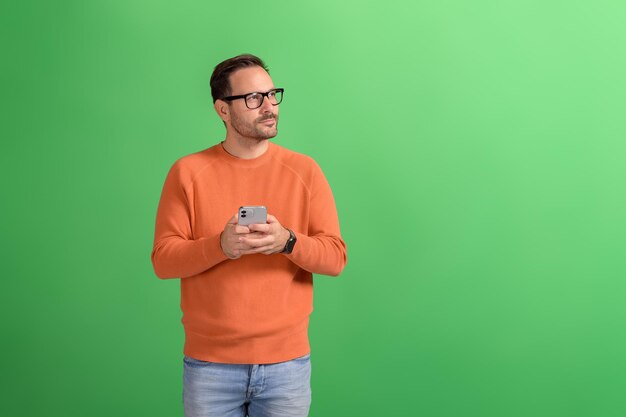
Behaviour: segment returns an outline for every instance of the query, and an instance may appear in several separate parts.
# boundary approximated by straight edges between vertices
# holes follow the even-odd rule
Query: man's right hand
[[[248,246],[240,242],[240,238],[242,235],[251,234],[250,229],[246,226],[238,225],[238,214],[235,214],[228,222],[225,226],[224,231],[221,233],[220,242],[222,250],[227,257],[231,259],[238,259],[241,255],[241,250],[249,248]]]

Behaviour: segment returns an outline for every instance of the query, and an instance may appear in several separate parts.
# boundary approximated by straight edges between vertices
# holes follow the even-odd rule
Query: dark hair
[[[259,66],[269,72],[269,70],[261,59],[251,54],[242,54],[226,60],[218,64],[215,68],[210,79],[211,92],[214,104],[218,98],[219,99],[228,96],[232,93],[229,78],[232,73],[243,68],[255,66]]]

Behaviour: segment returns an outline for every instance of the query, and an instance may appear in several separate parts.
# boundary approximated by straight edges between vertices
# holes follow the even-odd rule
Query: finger
[[[237,224],[238,222],[238,213],[234,213],[236,214],[228,220],[227,224]]]
[[[277,252],[277,249],[270,245],[265,245],[267,246],[262,246],[260,247],[241,250],[241,254],[244,255],[254,254],[261,253],[267,255],[272,254]]]
[[[268,237],[258,238],[241,237],[240,242],[250,247],[251,248],[257,248],[270,245],[274,242],[271,236],[266,236]]]
[[[275,223],[279,223],[278,219],[274,216],[269,214],[267,216],[267,222],[268,224]]]
[[[251,232],[250,228],[246,226],[236,225],[234,229],[234,232],[237,234],[248,234]]]
[[[250,230],[255,232],[259,232],[266,233],[270,230],[270,228],[269,224],[251,224],[249,227]]]
[[[256,240],[267,237],[270,235],[264,233],[258,232],[250,232],[250,233],[242,235],[241,234],[241,238],[245,238],[254,239]]]

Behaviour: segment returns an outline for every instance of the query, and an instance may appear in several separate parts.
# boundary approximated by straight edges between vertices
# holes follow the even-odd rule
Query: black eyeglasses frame
[[[274,106],[279,105],[282,101],[284,92],[284,88],[275,88],[264,93],[262,92],[253,92],[241,95],[229,96],[221,98],[221,100],[228,101],[232,101],[238,99],[244,99],[244,104],[245,102],[247,108],[251,109],[255,109],[261,107],[265,98],[268,97],[269,100],[269,95],[273,93],[275,97],[277,92],[281,93],[281,100],[275,104],[270,102]],[[252,108],[248,106],[247,97],[254,94],[260,94],[262,97],[259,106]]]

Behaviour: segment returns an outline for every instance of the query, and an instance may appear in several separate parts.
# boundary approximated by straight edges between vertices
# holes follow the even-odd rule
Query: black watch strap
[[[287,229],[287,230],[290,234],[290,236],[286,243],[284,248],[282,252],[281,253],[287,254],[291,254],[295,245],[297,240],[296,236],[292,230],[291,229]]]

